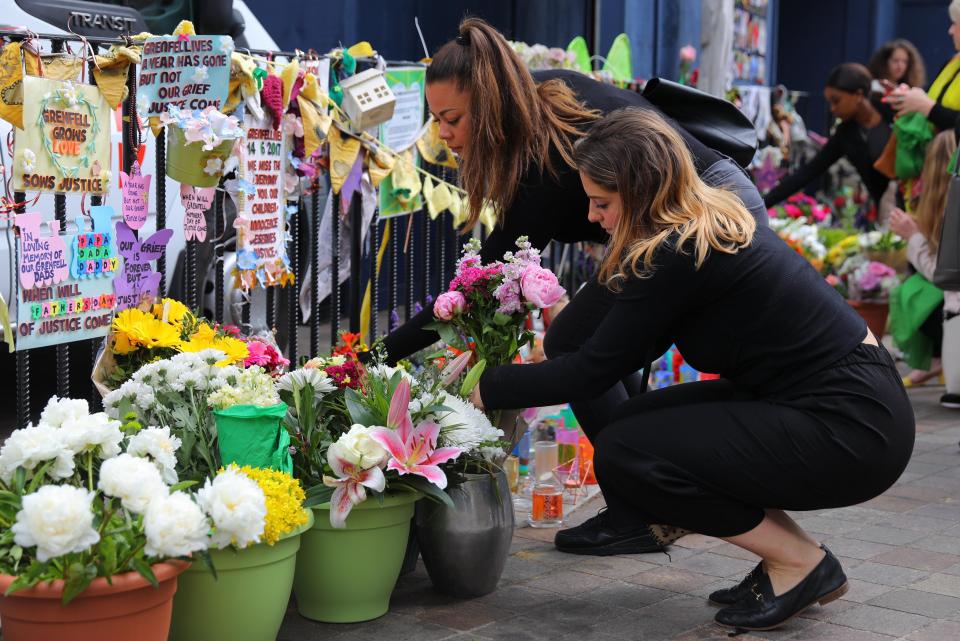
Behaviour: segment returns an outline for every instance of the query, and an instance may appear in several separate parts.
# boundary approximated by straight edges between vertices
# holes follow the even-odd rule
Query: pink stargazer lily
[[[387,470],[396,470],[400,475],[411,474],[422,476],[442,490],[448,485],[446,477],[438,465],[460,456],[461,450],[453,447],[437,448],[437,441],[440,431],[439,425],[431,422],[423,422],[414,428],[409,411],[410,385],[406,379],[401,379],[392,397],[388,417],[388,427],[372,427],[369,436],[387,450],[391,457],[387,465]]]
[[[376,465],[368,469],[363,468],[333,454],[328,451],[328,461],[333,471],[339,478],[324,476],[323,481],[324,485],[336,488],[331,498],[330,523],[335,528],[345,528],[345,521],[353,506],[362,502],[366,499],[366,487],[379,492],[384,492],[386,481],[382,470]]]

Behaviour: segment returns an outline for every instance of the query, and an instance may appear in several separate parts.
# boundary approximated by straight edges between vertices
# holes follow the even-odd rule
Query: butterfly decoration
[[[153,271],[150,262],[163,256],[167,245],[173,233],[172,229],[161,229],[143,241],[138,240],[133,231],[126,223],[121,221],[116,224],[117,251],[123,258],[123,266],[119,274],[114,280],[114,290],[117,297],[117,311],[138,306],[144,297],[154,297],[159,292],[161,273]]]

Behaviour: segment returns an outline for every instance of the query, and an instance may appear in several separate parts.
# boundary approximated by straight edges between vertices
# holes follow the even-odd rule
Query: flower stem
[[[87,464],[88,486],[90,491],[94,490],[92,469],[93,455],[93,451],[87,453]]]

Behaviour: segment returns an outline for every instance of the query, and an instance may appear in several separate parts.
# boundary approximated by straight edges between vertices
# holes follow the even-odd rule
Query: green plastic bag
[[[273,406],[263,407],[248,405],[237,405],[224,410],[213,410],[218,433],[218,445],[223,466],[234,463],[240,466],[249,465],[256,468],[268,468],[292,474],[293,464],[289,449],[291,441],[290,436],[283,424],[288,407],[285,403],[281,403]]]
[[[943,291],[928,281],[922,274],[915,273],[899,286],[891,290],[889,301],[889,320],[890,332],[898,348],[903,352],[905,362],[914,369],[926,370],[930,367],[933,346],[929,338],[919,331],[924,322],[943,300]]]
[[[922,114],[914,112],[896,119],[894,123],[894,132],[897,140],[895,164],[895,174],[900,179],[908,179],[918,177],[922,170],[924,161],[926,146],[933,137],[932,126]]]

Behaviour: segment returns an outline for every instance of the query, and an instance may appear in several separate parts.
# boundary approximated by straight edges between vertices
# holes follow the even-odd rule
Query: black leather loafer
[[[711,602],[721,605],[732,605],[738,602],[746,595],[751,593],[751,588],[763,572],[761,562],[752,570],[747,574],[741,582],[734,586],[717,590],[711,593],[708,598]]]
[[[770,630],[778,627],[816,603],[824,605],[837,599],[847,592],[849,585],[838,560],[829,550],[825,550],[825,557],[798,585],[782,595],[775,596],[768,575],[762,572],[756,581],[751,585],[750,592],[734,605],[719,610],[715,617],[716,623],[742,630],[757,631]]]
[[[559,551],[574,554],[602,556],[659,552],[675,540],[688,533],[686,530],[664,526],[643,524],[635,524],[628,526],[617,526],[611,523],[605,507],[596,516],[589,519],[579,526],[558,531],[555,537],[555,546]]]

